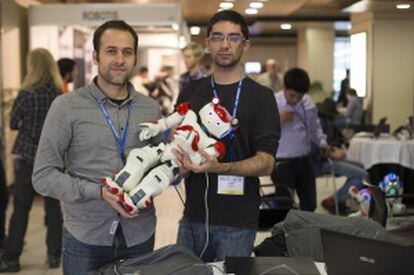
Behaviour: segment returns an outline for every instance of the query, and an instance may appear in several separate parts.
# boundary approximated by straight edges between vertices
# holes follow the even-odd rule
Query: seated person
[[[315,145],[312,151],[315,160],[314,165],[315,176],[327,175],[333,173],[337,176],[345,176],[347,179],[345,183],[337,192],[338,201],[340,214],[348,214],[351,210],[346,206],[346,202],[350,197],[348,191],[350,187],[354,186],[360,189],[364,186],[363,181],[369,174],[358,164],[346,160],[346,153],[341,147],[344,141],[340,131],[335,126],[335,121],[338,115],[335,103],[332,99],[326,99],[322,104],[318,105],[318,115],[324,133],[327,137],[327,143],[333,148],[328,151],[322,153]],[[335,201],[334,196],[330,196],[322,201],[322,206],[331,213],[335,213]],[[331,158],[332,162],[329,162],[327,158]]]
[[[357,97],[357,93],[355,89],[348,89],[347,92],[347,97],[348,101],[347,110],[345,115],[347,119],[347,123],[350,124],[354,124],[358,125],[362,123],[363,113],[363,109],[361,99]]]

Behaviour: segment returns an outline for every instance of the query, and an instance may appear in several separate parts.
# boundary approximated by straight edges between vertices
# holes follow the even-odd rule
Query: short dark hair
[[[145,66],[143,66],[139,68],[138,72],[140,73],[144,73],[148,72],[148,68]]]
[[[286,89],[290,89],[302,94],[304,94],[309,91],[310,83],[310,79],[308,73],[304,70],[300,68],[292,68],[285,73],[284,78],[284,85]]]
[[[95,31],[93,37],[93,47],[97,54],[98,57],[99,55],[99,50],[100,46],[101,38],[104,32],[109,29],[115,29],[129,32],[132,36],[134,41],[134,47],[135,53],[137,52],[138,44],[138,36],[134,29],[124,21],[122,20],[109,20],[111,21],[107,21],[98,27]]]
[[[357,91],[355,89],[351,88],[350,88],[348,89],[347,89],[346,93],[352,95],[353,96],[357,96]]]
[[[62,77],[63,78],[67,73],[71,73],[74,70],[76,63],[73,59],[67,58],[62,58],[57,61],[57,64],[60,72],[60,74]]]
[[[212,30],[213,25],[221,21],[228,21],[240,26],[243,35],[246,40],[250,39],[249,38],[249,33],[248,26],[242,15],[235,11],[231,10],[223,10],[221,11],[216,13],[210,20],[207,27],[207,36],[209,36]]]

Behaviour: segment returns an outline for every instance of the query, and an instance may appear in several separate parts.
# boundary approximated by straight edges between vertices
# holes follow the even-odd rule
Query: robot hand
[[[141,130],[139,137],[141,141],[147,140],[157,135],[161,132],[165,131],[165,123],[162,123],[162,120],[158,120],[160,121],[150,122],[145,122],[140,124],[139,127]]]

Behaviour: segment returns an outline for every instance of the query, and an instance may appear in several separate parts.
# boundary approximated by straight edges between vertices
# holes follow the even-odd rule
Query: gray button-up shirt
[[[36,191],[43,195],[53,197],[64,202],[64,225],[68,231],[80,241],[92,245],[112,245],[115,228],[119,223],[122,228],[128,247],[145,241],[154,234],[156,220],[153,206],[141,212],[138,217],[131,219],[124,219],[109,205],[101,199],[99,181],[102,177],[111,177],[123,167],[118,144],[111,130],[98,105],[100,101],[107,111],[120,137],[125,129],[128,117],[128,109],[131,108],[125,151],[127,155],[133,148],[145,146],[148,142],[139,141],[139,130],[138,126],[141,122],[158,120],[161,116],[160,107],[154,100],[138,93],[129,85],[129,98],[119,106],[109,100],[94,83],[88,86],[60,96],[52,104],[45,121],[41,136],[35,161],[33,176],[33,184]],[[150,142],[156,143],[160,141],[158,137]]]

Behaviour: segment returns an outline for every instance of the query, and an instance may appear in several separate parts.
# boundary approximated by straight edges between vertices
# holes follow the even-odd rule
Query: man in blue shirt
[[[311,142],[319,146],[325,152],[329,151],[329,147],[320,125],[317,114],[317,109],[310,96],[306,94],[309,90],[310,82],[309,76],[305,70],[298,68],[291,68],[284,76],[284,89],[275,95],[280,115],[281,125],[281,136],[278,150],[276,156],[276,165],[272,175],[272,179],[276,186],[282,185],[292,192],[296,189],[300,202],[300,209],[313,212],[316,208],[316,185],[309,155],[311,148]],[[277,192],[282,192],[283,189]]]

